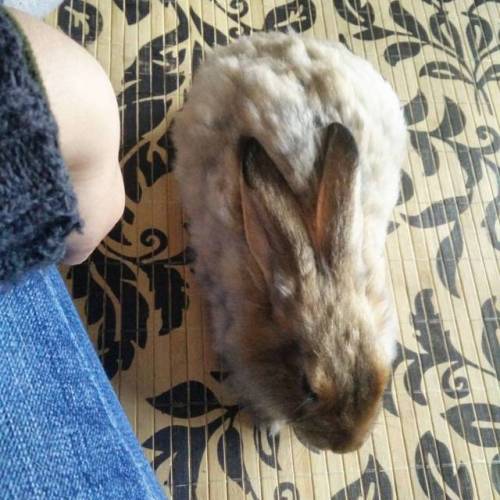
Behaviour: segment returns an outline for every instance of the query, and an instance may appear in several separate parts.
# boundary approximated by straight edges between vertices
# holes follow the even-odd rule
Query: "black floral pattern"
[[[161,310],[161,322],[156,334],[165,335],[182,324],[182,312],[187,306],[186,285],[177,268],[191,262],[190,249],[169,258],[154,258],[167,250],[168,240],[165,234],[152,228],[142,233],[139,241],[146,247],[157,246],[152,250],[136,258],[114,251],[111,246],[104,244],[109,253],[105,257],[101,250],[96,250],[89,261],[71,268],[67,276],[72,285],[72,292],[74,299],[86,298],[84,306],[87,324],[98,328],[97,347],[109,378],[113,378],[119,370],[127,370],[131,365],[134,357],[135,347],[144,348],[147,342],[148,330],[148,320],[151,314],[151,308]],[[137,287],[137,277],[139,272],[143,272],[148,278],[149,291],[155,296],[151,307],[144,295]]]
[[[82,0],[65,0],[58,9],[58,24],[60,28],[77,42],[86,45],[94,42],[102,31],[103,21],[102,15],[96,7]]]
[[[445,444],[435,439],[430,432],[426,432],[421,438],[417,447],[415,457],[415,464],[417,468],[417,472],[418,480],[423,490],[429,498],[450,498],[444,491],[440,478],[459,498],[473,498],[472,480],[469,471],[465,465],[461,464],[454,470],[452,457],[448,448]],[[441,478],[435,477],[439,475]]]
[[[418,72],[418,76],[461,81],[475,88],[477,107],[481,106],[479,99],[483,99],[489,113],[493,114],[493,104],[485,88],[489,83],[497,81],[500,77],[500,64],[489,64],[490,57],[500,50],[500,44],[494,42],[492,23],[477,13],[480,6],[487,2],[474,1],[467,11],[461,13],[465,19],[465,38],[460,32],[462,22],[459,26],[450,19],[446,6],[447,2],[440,0],[423,0],[435,9],[423,23],[397,0],[389,3],[389,12],[394,24],[393,28],[389,29],[376,24],[375,11],[370,2],[362,2],[358,0],[334,0],[337,11],[345,20],[362,29],[352,35],[355,39],[366,40],[390,39],[390,43],[383,52],[384,59],[393,66],[406,59],[416,57],[424,48],[430,48],[439,59],[426,62]],[[467,49],[464,43],[466,39]]]
[[[446,198],[433,203],[418,215],[402,216],[407,223],[415,227],[428,228],[451,223],[449,236],[442,240],[436,257],[438,268],[439,278],[454,296],[459,297],[456,282],[457,267],[463,252],[463,239],[460,218],[461,214],[469,208],[474,199],[475,189],[485,174],[485,168],[491,169],[495,176],[500,175],[499,167],[494,163],[494,156],[500,147],[500,136],[496,130],[488,126],[480,125],[475,131],[479,146],[473,147],[455,139],[463,132],[466,124],[466,116],[458,104],[446,96],[443,117],[438,127],[430,131],[418,131],[410,127],[409,131],[411,144],[422,158],[425,177],[437,174],[440,166],[438,154],[432,140],[437,140],[449,147],[455,154],[465,177],[466,195]],[[428,113],[428,104],[425,95],[419,94],[405,106],[405,113],[408,125],[412,126],[424,121]],[[492,246],[496,247],[498,238],[496,228],[496,207],[500,200],[500,190],[487,207],[485,217],[481,224],[488,232]],[[409,190],[410,178],[406,176],[407,187],[403,186],[403,190],[406,194],[405,201],[410,199]]]
[[[495,0],[407,0],[383,2],[356,0],[305,0],[279,1],[267,10],[264,2],[205,0],[195,3],[166,0],[112,0],[113,19],[121,16],[126,34],[151,29],[149,38],[126,61],[124,73],[115,85],[123,122],[121,157],[128,206],[122,219],[88,261],[67,271],[67,282],[88,326],[108,376],[114,381],[158,357],[158,350],[165,350],[161,369],[173,360],[173,348],[203,339],[190,337],[202,324],[198,292],[189,267],[195,256],[187,244],[181,212],[172,176],[175,154],[169,132],[173,116],[189,89],[189,83],[209,47],[229,44],[240,36],[270,30],[316,33],[335,28],[338,40],[360,55],[379,53],[380,70],[396,84],[412,80],[404,107],[410,142],[410,165],[402,172],[400,196],[389,231],[389,244],[397,247],[400,235],[409,234],[419,241],[436,241],[428,250],[432,279],[417,273],[419,280],[409,280],[396,294],[408,297],[410,316],[397,301],[403,333],[393,368],[393,378],[384,395],[384,419],[391,430],[399,425],[407,429],[400,436],[415,478],[413,495],[431,498],[480,498],[471,457],[457,454],[452,442],[463,439],[467,447],[482,448],[492,494],[500,494],[500,399],[490,388],[497,387],[500,374],[500,317],[494,281],[498,279],[500,172],[497,162],[500,143],[494,100],[500,78],[500,42],[494,14]],[[217,470],[244,498],[307,499],[290,470],[290,442],[303,447],[295,436],[271,436],[268,430],[256,427],[246,434],[240,407],[224,401],[222,385],[227,373],[214,368],[207,375],[192,375],[184,368],[148,393],[137,403],[151,410],[160,423],[142,441],[160,480],[174,499],[197,498],[204,465],[210,456],[210,471]],[[377,453],[378,446],[367,445],[360,454],[357,478],[347,481],[335,473],[329,478],[331,498],[402,498],[392,469],[403,466],[386,460],[389,453]],[[109,14],[95,1],[66,0],[58,10],[56,24],[79,43],[92,49],[110,26]],[[255,456],[260,470],[277,478],[271,490],[265,495],[246,456]],[[472,290],[466,275],[474,259],[484,263],[485,278]],[[473,333],[451,315],[444,298],[453,309],[469,308]],[[154,32],[152,20],[160,11],[167,29]],[[402,260],[413,259],[410,248],[401,248]],[[321,458],[321,452],[308,450],[312,457]],[[463,336],[475,335],[471,343]],[[405,417],[410,406],[412,418]]]
[[[393,498],[392,487],[387,473],[383,471],[381,466],[374,457],[370,455],[366,468],[359,479],[349,485],[344,489],[332,496],[331,500],[347,500],[354,498],[367,497],[370,490],[372,494],[371,498],[379,500],[390,500]]]

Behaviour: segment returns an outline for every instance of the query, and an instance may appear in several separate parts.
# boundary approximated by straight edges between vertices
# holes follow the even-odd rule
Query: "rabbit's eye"
[[[302,380],[302,389],[306,395],[306,401],[310,402],[314,402],[318,400],[318,396],[317,395],[311,388],[307,378],[306,375],[303,375]]]

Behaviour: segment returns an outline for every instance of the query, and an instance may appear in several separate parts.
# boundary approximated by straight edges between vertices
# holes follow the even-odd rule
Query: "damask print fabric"
[[[499,150],[500,8],[496,0],[296,0],[288,1],[66,0],[48,20],[87,48],[101,62],[112,79],[123,118],[121,161],[126,184],[127,208],[122,220],[88,261],[65,272],[69,286],[109,376],[165,491],[175,499],[440,498],[488,499],[500,496],[499,304],[500,194]],[[342,41],[351,51],[368,59],[396,89],[404,105],[410,142],[409,156],[402,175],[400,198],[389,229],[387,256],[400,325],[400,341],[391,385],[386,389],[383,412],[371,437],[358,453],[335,455],[307,449],[288,428],[273,440],[265,429],[253,428],[247,416],[223,393],[225,373],[210,350],[210,323],[190,267],[195,257],[189,247],[179,195],[172,173],[175,157],[169,133],[175,114],[186,99],[193,75],[209,47],[228,44],[242,35],[262,31],[290,29],[308,36]]]

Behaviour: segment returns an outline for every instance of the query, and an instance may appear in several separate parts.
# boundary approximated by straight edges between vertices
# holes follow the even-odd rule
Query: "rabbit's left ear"
[[[243,221],[246,241],[251,254],[258,265],[267,284],[273,286],[273,273],[280,270],[295,277],[303,265],[301,263],[304,258],[310,244],[299,206],[290,188],[278,168],[258,141],[252,138],[242,140],[241,153],[240,187]]]
[[[348,129],[340,123],[334,123],[327,127],[323,153],[318,160],[321,173],[311,236],[313,241],[316,252],[329,262],[342,262],[344,256],[350,252],[349,245],[353,231],[354,213],[359,203],[355,196],[358,159],[358,151],[354,138]]]

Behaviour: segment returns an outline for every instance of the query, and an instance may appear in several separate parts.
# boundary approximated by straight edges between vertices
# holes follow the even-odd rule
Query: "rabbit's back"
[[[383,286],[383,257],[388,219],[397,200],[401,166],[406,147],[406,129],[398,98],[390,86],[368,62],[354,55],[340,44],[302,38],[296,35],[274,33],[243,38],[233,45],[217,49],[200,68],[185,107],[176,120],[174,139],[177,150],[176,173],[179,180],[186,212],[191,225],[190,240],[196,250],[198,280],[209,293],[209,300],[215,305],[213,317],[217,339],[221,339],[229,328],[241,332],[246,321],[251,321],[252,310],[240,307],[254,293],[248,279],[249,256],[243,226],[239,180],[240,169],[239,146],[242,137],[254,137],[262,144],[298,198],[313,196],[314,165],[324,141],[323,132],[331,122],[340,122],[352,132],[359,153],[360,169],[361,230],[363,260],[367,269],[378,269],[377,287]]]

